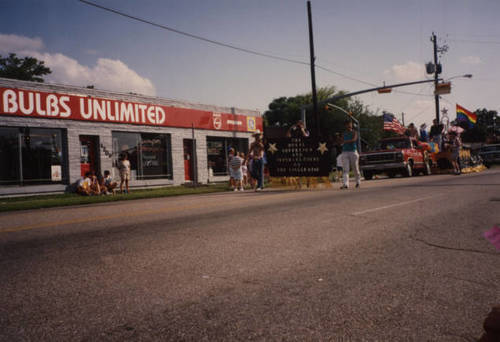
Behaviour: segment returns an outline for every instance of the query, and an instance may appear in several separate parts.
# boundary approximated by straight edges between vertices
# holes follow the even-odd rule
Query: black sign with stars
[[[326,141],[323,141],[316,138],[278,138],[269,140],[265,147],[266,149],[267,166],[271,177],[324,177],[328,176],[332,168],[332,161],[330,157],[331,153]]]

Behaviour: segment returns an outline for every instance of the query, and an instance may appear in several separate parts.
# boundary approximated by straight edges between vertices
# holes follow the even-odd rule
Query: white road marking
[[[354,216],[361,215],[372,212],[391,208],[405,205],[425,200],[440,197],[443,195],[432,195],[434,196],[429,196],[416,199],[408,201],[396,203],[394,204],[383,206],[365,210],[352,213]]]

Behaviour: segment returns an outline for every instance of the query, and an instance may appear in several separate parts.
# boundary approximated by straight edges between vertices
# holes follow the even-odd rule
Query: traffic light
[[[377,92],[380,94],[386,93],[390,93],[392,92],[392,88],[380,88],[382,89],[378,89]]]
[[[434,74],[436,71],[436,66],[434,63],[430,62],[425,65],[427,74]],[[441,74],[442,72],[442,66],[439,62],[437,65],[437,74]]]

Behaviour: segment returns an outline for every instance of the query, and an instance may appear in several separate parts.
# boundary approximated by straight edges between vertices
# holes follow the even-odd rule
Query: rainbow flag
[[[456,105],[457,120],[460,121],[466,121],[468,122],[470,127],[474,126],[476,124],[477,120],[477,115],[471,112],[457,104]]]

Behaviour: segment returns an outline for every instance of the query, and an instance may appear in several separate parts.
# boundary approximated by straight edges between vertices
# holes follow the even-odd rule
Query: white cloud
[[[21,36],[0,34],[0,53],[6,53],[13,52],[22,55],[28,55],[44,61],[46,66],[53,70],[51,74],[44,78],[48,81],[58,83],[81,86],[93,85],[98,89],[102,89],[123,92],[133,92],[148,95],[156,95],[156,90],[153,84],[148,78],[142,77],[120,60],[104,58],[98,58],[96,65],[92,67],[86,66],[81,64],[75,59],[59,53],[54,53],[42,52],[43,46],[43,41],[39,38],[30,38]]]
[[[25,37],[12,34],[0,34],[0,54],[7,54],[11,52],[22,54],[25,52],[40,51],[43,47],[43,43],[41,39],[37,37],[33,38]]]
[[[388,70],[385,70],[384,73],[387,77],[393,78],[399,81],[405,82],[406,81],[414,81],[421,80],[425,78],[425,67],[423,64],[411,61],[404,64],[394,65]]]
[[[477,65],[482,64],[482,61],[480,57],[476,56],[466,56],[460,58],[460,63],[465,64],[473,65]]]

